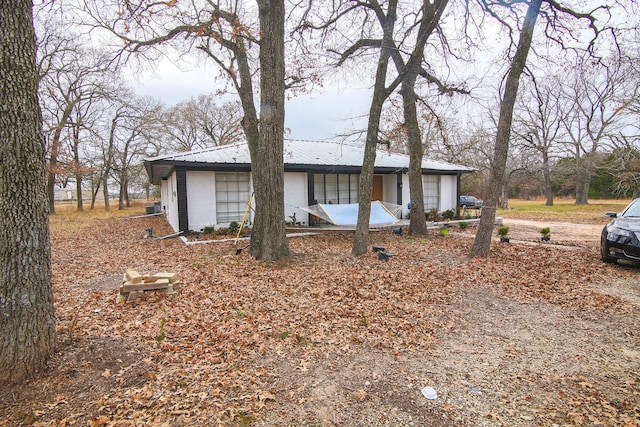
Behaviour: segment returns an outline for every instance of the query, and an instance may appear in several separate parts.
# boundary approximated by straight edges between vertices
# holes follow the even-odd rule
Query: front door
[[[373,184],[371,200],[374,201],[379,200],[377,201],[382,201],[383,199],[383,176],[379,175],[374,175],[373,180]]]

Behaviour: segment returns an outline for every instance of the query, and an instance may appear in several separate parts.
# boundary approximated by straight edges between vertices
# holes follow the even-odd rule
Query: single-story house
[[[241,223],[253,190],[248,143],[238,143],[195,151],[171,154],[146,159],[144,163],[151,182],[160,186],[161,205],[171,226],[177,231],[200,231],[205,227],[212,226],[216,228],[227,227],[233,221]],[[284,181],[285,221],[291,221],[294,216],[301,225],[312,225],[317,218],[301,208],[321,203],[358,203],[358,179],[364,154],[363,146],[345,143],[294,140],[284,140]],[[409,156],[378,149],[375,163],[372,199],[399,205],[402,217],[406,217],[408,213],[409,195],[408,172]],[[473,171],[472,168],[445,162],[424,159],[422,164],[425,210],[436,209],[440,211],[457,208],[461,175]],[[248,224],[253,222],[253,211],[249,210]]]

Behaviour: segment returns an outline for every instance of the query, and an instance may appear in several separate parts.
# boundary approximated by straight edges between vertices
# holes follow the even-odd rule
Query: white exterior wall
[[[456,194],[457,182],[457,177],[454,175],[444,175],[440,177],[440,211],[442,212],[451,209],[455,211],[457,206]]]
[[[403,173],[402,178],[402,202],[403,200],[402,213],[403,219],[407,219],[409,212],[408,206],[410,199],[410,193],[409,178],[407,173]]]
[[[383,177],[383,202],[386,202],[396,204],[397,202],[397,174],[384,174]]]
[[[215,172],[207,171],[186,171],[187,191],[187,204],[189,229],[195,231],[202,231],[204,227],[216,225],[216,210],[215,187]]]
[[[291,220],[291,216],[295,214],[297,222],[303,223],[303,225],[308,225],[308,213],[298,208],[306,206],[308,205],[308,198],[307,173],[303,172],[285,172],[284,177],[284,201],[285,221],[290,222]]]
[[[224,227],[229,225],[216,223],[215,172],[207,171],[187,171],[187,200],[189,216],[189,226],[191,230],[199,231],[208,226]],[[298,222],[308,225],[308,213],[298,208],[306,206],[308,202],[307,173],[303,172],[285,172],[284,180],[285,221],[290,221],[294,212]],[[162,208],[166,215],[167,221],[176,232],[179,228],[176,175],[174,171],[167,179],[161,181],[161,196]],[[457,180],[455,175],[441,175],[440,180],[440,212],[450,209],[456,209],[457,203],[456,194]],[[397,176],[393,174],[383,175],[383,201],[397,203]],[[408,174],[404,173],[402,177],[402,217],[407,218],[410,197]],[[252,209],[250,222],[253,223],[254,212]],[[255,210],[255,200],[251,203]],[[252,192],[252,178],[250,184]]]
[[[175,232],[179,230],[178,208],[177,203],[177,191],[176,176],[175,171],[166,180],[161,180],[161,197],[162,209],[165,213],[168,222]]]
[[[441,212],[450,209],[456,210],[457,205],[456,195],[457,183],[457,177],[454,175],[440,175],[440,194],[439,211]],[[403,174],[402,181],[403,186],[402,189],[402,195],[403,205],[402,210],[403,214],[403,218],[407,218],[408,212],[409,212],[408,205],[410,198],[410,192],[408,174]]]

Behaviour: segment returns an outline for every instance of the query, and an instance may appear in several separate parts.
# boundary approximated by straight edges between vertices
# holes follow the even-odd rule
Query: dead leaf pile
[[[415,388],[421,380],[398,365],[437,351],[443,341],[461,334],[468,319],[453,307],[472,289],[480,295],[494,294],[510,304],[550,306],[564,317],[614,322],[628,334],[622,346],[638,346],[639,304],[595,290],[607,281],[637,281],[638,271],[602,264],[593,246],[570,251],[538,245],[494,245],[490,259],[467,259],[472,240],[458,236],[415,238],[385,232],[371,233],[371,244],[383,246],[394,255],[388,262],[378,260],[374,253],[357,258],[350,257],[351,234],[332,234],[290,239],[292,258],[272,265],[256,261],[245,250],[238,256],[232,243],[186,246],[180,239],[153,240],[144,237],[149,227],[158,235],[172,232],[161,217],[131,220],[109,220],[52,236],[53,279],[60,346],[49,371],[13,391],[13,400],[1,393],[1,425],[174,425],[250,424],[265,425],[302,421],[348,425],[359,418],[398,426],[423,421],[477,425],[477,419],[497,425],[573,424],[580,425],[634,425],[640,410],[640,361],[630,356],[627,374],[612,370],[595,380],[558,368],[555,373],[538,373],[520,369],[531,362],[521,344],[505,345],[499,357],[514,364],[494,370],[508,376],[518,367],[519,376],[495,380],[508,390],[527,387],[530,398],[515,404],[498,393],[482,398],[473,394],[464,401],[447,400],[440,406],[404,399],[399,384],[406,383]],[[181,283],[180,294],[168,296],[158,292],[146,292],[136,304],[115,304],[117,289],[109,280],[120,277],[128,267],[142,272],[175,271]],[[451,396],[459,390],[469,393],[460,378],[449,378]],[[90,357],[74,349],[100,346],[100,357]],[[349,360],[364,353],[370,355],[363,365],[345,367]],[[376,371],[377,364],[398,368],[393,373]],[[42,390],[42,384],[55,378],[50,390]],[[609,346],[611,342],[594,340],[595,345]],[[536,387],[547,388],[536,395]]]

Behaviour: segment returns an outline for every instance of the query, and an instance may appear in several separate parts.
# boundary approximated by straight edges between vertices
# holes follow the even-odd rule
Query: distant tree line
[[[151,190],[142,162],[143,158],[171,152],[198,149],[235,142],[242,137],[240,108],[237,102],[226,101],[212,93],[202,94],[170,106],[164,105],[157,99],[137,96],[105,49],[86,48],[92,44],[82,34],[72,32],[64,21],[56,21],[57,14],[46,5],[36,11],[36,22],[40,104],[43,115],[48,199],[51,213],[55,213],[54,192],[55,187],[73,187],[78,210],[86,209],[81,190],[91,190],[90,208],[94,208],[100,191],[105,209],[110,209],[110,199],[116,194],[119,210],[130,205],[130,193],[144,191],[148,197]]]

